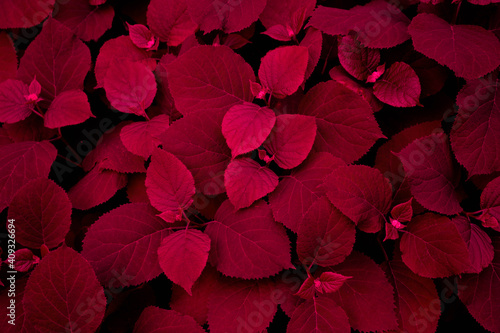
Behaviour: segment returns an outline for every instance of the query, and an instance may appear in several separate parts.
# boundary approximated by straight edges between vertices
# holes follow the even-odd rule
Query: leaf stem
[[[452,25],[456,24],[456,23],[461,5],[463,0],[458,3],[457,8],[455,12],[451,23]]]
[[[380,231],[377,236],[377,241],[383,253],[385,259],[388,263],[389,259],[387,253],[384,247],[381,239],[382,233],[382,231]]]

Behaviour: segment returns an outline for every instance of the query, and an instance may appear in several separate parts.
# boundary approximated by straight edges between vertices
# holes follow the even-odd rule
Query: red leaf
[[[189,207],[193,201],[193,197],[195,193],[194,181],[193,177],[187,168],[180,160],[170,153],[158,148],[153,153],[150,164],[147,170],[146,180],[145,184],[147,188],[147,193],[152,205],[159,210],[163,212],[171,212],[177,214]]]
[[[9,36],[6,32],[0,32],[0,83],[8,79],[15,79],[17,72],[17,64],[18,66],[16,51],[13,43]]]
[[[303,265],[309,265],[313,262],[320,266],[331,266],[341,263],[352,251],[355,240],[355,226],[352,221],[345,216],[329,202],[326,197],[321,197],[312,204],[299,225],[297,241],[297,253]]]
[[[120,282],[121,286],[138,285],[154,278],[162,272],[158,259],[157,250],[162,240],[170,234],[169,224],[156,216],[157,212],[146,204],[132,203],[123,205],[101,216],[89,229],[83,242],[82,254],[92,265],[101,283],[108,285],[116,286],[116,279]]]
[[[304,80],[308,62],[309,54],[307,48],[302,46],[283,46],[270,51],[261,59],[258,75],[263,88],[278,98],[283,98],[294,93],[297,90]]]
[[[15,252],[15,259],[14,266],[16,271],[21,272],[27,272],[31,270],[31,268],[32,268],[40,262],[40,258],[34,255],[29,249],[25,248],[21,249],[20,249]]]
[[[293,295],[296,296],[300,297],[304,299],[311,299],[315,297],[316,290],[315,285],[315,281],[314,277],[310,276],[307,277],[307,278],[302,284],[297,292],[297,293]]]
[[[0,121],[7,123],[15,123],[25,119],[32,113],[32,105],[26,100],[29,95],[28,86],[23,81],[8,79],[0,83]]]
[[[93,332],[97,330],[103,318],[106,307],[106,300],[103,289],[89,263],[78,253],[70,248],[63,246],[44,257],[38,266],[32,273],[27,283],[23,299],[23,303],[25,314],[24,328],[32,332],[36,331],[53,332],[72,331],[79,330],[87,332]],[[83,311],[91,311],[92,316],[82,315]]]
[[[248,27],[259,18],[259,16],[264,9],[266,4],[266,0],[240,0],[236,1],[228,0],[219,0],[215,1],[209,0],[186,0],[188,11],[193,21],[197,23],[202,31],[208,33],[214,30],[222,30],[226,33],[233,33],[244,29]]]
[[[264,201],[258,201],[252,207],[238,211],[227,199],[218,209],[214,220],[207,225],[205,232],[211,237],[212,247],[209,257],[210,263],[222,273],[228,276],[250,279],[267,277],[275,274],[283,269],[290,268],[290,243],[284,228],[274,221],[271,210]]]
[[[479,273],[492,262],[494,255],[494,249],[492,245],[492,242],[488,234],[475,224],[473,224],[466,218],[462,216],[458,216],[452,219],[452,221],[456,226],[461,236],[465,242],[468,248],[469,256],[471,265],[466,271],[466,273]]]
[[[173,123],[162,136],[163,148],[173,154],[182,161],[193,175],[197,189],[201,192],[208,195],[215,195],[225,192],[224,181],[224,172],[231,159],[231,151],[227,146],[221,128],[223,112],[215,110],[206,110],[205,112],[189,115]]]
[[[43,0],[39,1],[29,0],[8,0],[2,2],[0,6],[0,29],[19,28],[28,28],[39,24],[51,13],[54,7],[55,0]]]
[[[462,238],[456,226],[449,218],[432,213],[428,213],[414,217],[407,227],[407,231],[403,235],[401,239],[400,246],[403,261],[414,273],[424,277],[435,278],[440,278],[463,273],[470,265],[469,253],[465,242]]]
[[[345,281],[352,277],[347,277],[340,274],[335,273],[331,272],[323,272],[317,280],[316,278],[316,289],[321,293],[332,293],[336,291],[341,288]]]
[[[373,89],[364,86],[358,81],[354,79],[340,66],[336,66],[329,71],[330,78],[335,81],[342,84],[348,89],[360,96],[368,103],[369,103],[373,111],[374,112],[378,112],[383,108],[384,104],[375,97],[373,93]],[[373,75],[368,78],[374,78]]]
[[[37,178],[29,182],[18,190],[13,198],[9,207],[9,219],[15,219],[17,228],[16,241],[24,246],[37,249],[44,244],[49,248],[54,248],[64,241],[66,235],[70,229],[71,219],[71,203],[66,192],[51,180],[44,178]]]
[[[226,111],[234,105],[253,101],[253,96],[250,87],[250,82],[255,82],[255,76],[251,67],[245,62],[243,58],[226,46],[199,46],[189,50],[167,66],[169,85],[177,109],[184,115],[208,109],[216,109]]]
[[[412,198],[409,198],[411,199],[403,203],[397,205],[392,208],[391,213],[391,217],[398,222],[401,223],[409,222],[412,218],[413,214],[412,203]]]
[[[363,47],[360,43],[358,39],[350,35],[348,35],[341,38],[338,47],[338,54],[340,63],[347,72],[359,80],[364,81],[374,72],[375,72],[380,61],[380,53],[378,49],[371,49]]]
[[[16,193],[20,188],[30,180],[40,177],[47,178],[49,174],[52,164],[57,156],[57,151],[53,145],[46,141],[39,142],[35,142],[25,141],[27,142],[14,143],[0,147],[0,212],[8,206]]]
[[[380,231],[385,220],[385,215],[389,212],[392,196],[392,190],[386,178],[376,169],[362,165],[354,165],[339,168],[325,179],[325,187],[328,198],[339,210],[353,221],[359,229],[365,232],[374,233]]]
[[[175,283],[181,286],[187,291],[189,295],[192,295],[191,289],[196,280],[199,278],[203,270],[206,265],[210,248],[210,238],[199,230],[189,229],[184,230],[180,230],[164,238],[158,250],[158,255],[160,266],[167,277]]]
[[[127,23],[129,30],[129,36],[132,41],[137,47],[142,48],[149,50],[156,50],[158,47],[158,38],[145,26],[141,24],[137,24],[131,25]]]
[[[299,228],[299,224],[306,213],[314,202],[324,194],[324,190],[319,186],[323,183],[323,179],[335,169],[345,165],[343,161],[327,153],[314,153],[300,167],[296,169],[288,176],[284,176],[274,191],[269,196],[269,200],[273,213],[275,219],[283,224],[292,231],[297,232]]]
[[[387,69],[385,71],[382,77],[374,84],[373,91],[375,96],[381,101],[387,104],[397,107],[412,107],[418,105],[421,92],[421,88],[419,79],[415,72],[408,64],[401,62],[395,62]]]
[[[346,277],[340,274],[335,273],[331,272],[323,272],[319,278],[314,279],[311,275],[306,279],[299,290],[296,295],[297,295],[305,299],[310,299],[315,297],[315,293],[332,293],[338,290],[349,277]]]
[[[500,58],[497,56],[500,52],[500,42],[493,33],[479,26],[473,25],[451,25],[447,22],[433,14],[422,13],[413,18],[408,30],[412,37],[413,43],[415,50],[422,53],[426,56],[435,60],[441,65],[445,65],[454,71],[457,76],[469,79],[476,79],[487,74],[497,68],[500,64]]]
[[[396,4],[387,2],[383,0],[375,0],[363,6],[356,6],[348,10],[318,6],[315,10],[308,24],[330,35],[346,35],[352,30],[356,31],[361,42],[366,46],[372,48],[388,48],[393,47],[404,42],[410,38],[407,30],[410,20],[400,10]]]
[[[259,18],[263,25],[268,29],[275,25],[281,25],[285,27],[290,27],[291,31],[296,35],[298,34],[302,27],[304,20],[310,16],[317,3],[313,0],[290,0],[286,1],[274,0],[267,0],[266,6]]]
[[[276,121],[275,113],[270,108],[262,107],[252,103],[235,104],[225,115],[222,124],[222,132],[226,140],[227,144],[231,149],[233,157],[249,152],[259,147],[269,135]]]
[[[311,27],[306,30],[306,34],[298,46],[308,47],[308,54],[309,54],[307,67],[305,73],[304,79],[306,80],[310,77],[318,63],[321,55],[323,39],[322,32],[314,28]]]
[[[57,95],[50,105],[50,106],[44,116],[44,123],[47,128],[57,128],[72,125],[79,124],[94,116],[91,111],[89,103],[86,94],[80,90],[68,90],[70,91],[65,91]]]
[[[193,22],[187,11],[187,5],[185,0],[152,0],[148,6],[147,17],[147,22],[153,33],[159,37],[160,41],[165,42],[170,46],[179,46],[188,37],[194,34],[198,26],[198,25]]]
[[[351,327],[356,330],[365,331],[379,331],[396,329],[397,325],[394,302],[393,289],[386,276],[380,267],[368,257],[358,252],[353,252],[344,262],[332,268],[334,272],[351,277],[350,279],[346,280],[341,288],[330,296],[347,314]]]
[[[44,120],[40,117],[32,113],[29,117],[17,123],[9,124],[5,123],[3,127],[6,131],[11,141],[15,142],[36,141],[40,141],[49,140],[53,138],[58,134],[57,130],[45,128],[43,124]]]
[[[169,85],[168,87],[167,68],[168,65],[178,57],[168,53],[161,57],[155,70],[155,74],[157,81],[158,85],[158,89],[156,99],[158,104],[168,116],[172,119],[176,119],[180,118],[181,114],[177,111],[175,107],[173,98],[171,95]]]
[[[293,313],[290,321],[288,324],[287,333],[348,333],[351,331],[348,318],[344,310],[328,297],[324,296],[310,299],[298,306]]]
[[[127,175],[110,170],[100,170],[96,167],[87,174],[69,190],[68,194],[74,209],[86,210],[108,201],[119,190],[127,185]]]
[[[259,332],[266,331],[266,327],[270,324],[277,310],[277,305],[278,301],[275,297],[275,287],[273,283],[268,280],[245,281],[230,279],[224,279],[218,283],[218,287],[213,293],[209,302],[208,322],[211,333],[240,332]]]
[[[108,5],[96,7],[90,4],[88,0],[68,0],[58,4],[57,11],[54,17],[56,20],[62,23],[70,29],[80,38],[85,41],[97,41],[107,30],[111,28],[114,15],[114,10],[112,6]]]
[[[217,272],[211,265],[207,265],[201,275],[194,284],[191,289],[192,295],[190,295],[181,287],[174,284],[172,287],[172,297],[169,305],[174,310],[186,315],[192,316],[201,326],[207,322],[208,306],[210,297],[215,289],[220,276]]]
[[[453,125],[450,137],[452,147],[457,159],[468,171],[470,176],[478,174],[487,174],[500,170],[500,136],[497,129],[500,124],[500,108],[499,104],[500,96],[500,85],[499,81],[487,81],[483,79],[471,81],[458,93],[457,99],[457,103],[459,107],[458,114]]]
[[[275,126],[269,138],[264,143],[264,148],[273,156],[273,160],[282,168],[287,169],[291,169],[296,167],[304,161],[311,150],[315,139],[317,130],[315,118],[307,116],[291,114],[286,114],[277,116]]]
[[[342,85],[334,81],[329,81],[318,84],[309,91],[302,100],[299,107],[299,113],[316,117],[316,121],[318,132],[314,146],[314,150],[330,152],[333,156],[341,158],[347,163],[351,163],[360,158],[369,150],[378,139],[384,137],[374,117],[370,105],[366,102],[358,95]]]
[[[90,52],[87,46],[81,41],[75,37],[69,29],[55,19],[49,19],[44,23],[42,31],[28,47],[21,59],[18,71],[18,78],[26,83],[31,82],[35,76],[42,87],[42,91],[40,97],[50,101],[57,95],[64,91],[76,89],[82,90],[85,77],[90,68],[91,62]]]
[[[97,82],[96,88],[100,88],[104,87],[104,81],[107,75],[108,70],[113,63],[120,63],[129,60],[133,62],[139,62],[147,66],[149,69],[154,70],[156,66],[156,61],[150,58],[150,52],[135,46],[129,36],[120,36],[120,37],[106,41],[101,48],[95,64],[95,74]]]
[[[290,41],[295,34],[291,27],[287,26],[279,25],[274,25],[270,27],[269,27],[266,31],[261,33],[267,35],[272,38],[281,41]]]
[[[133,113],[142,116],[146,116],[145,110],[151,105],[156,94],[157,88],[155,78],[153,72],[145,65],[139,62],[135,62],[128,60],[112,63],[108,69],[104,81],[104,88],[106,92],[106,96],[110,102],[112,106],[120,111],[127,113]]]
[[[441,301],[433,281],[430,279],[419,276],[415,274],[402,262],[400,258],[396,258],[383,265],[385,271],[393,285],[395,293],[396,307],[396,313],[399,326],[399,331],[411,333],[419,333],[426,332],[431,333],[436,331],[441,311]]]
[[[409,182],[411,191],[416,200],[426,208],[443,214],[452,215],[462,211],[456,190],[456,184],[459,179],[452,159],[446,134],[442,133],[437,133],[415,140],[397,154],[403,164],[405,172]]]
[[[500,177],[497,177],[489,183],[484,189],[481,195],[481,208],[484,209],[497,220],[497,223],[500,222]],[[496,229],[498,232],[498,226]]]
[[[120,133],[123,127],[131,122],[122,122],[115,127],[110,129],[103,135],[102,140],[85,158],[82,163],[82,165],[85,171],[89,171],[96,166],[101,170],[107,169],[125,173],[136,172],[145,172],[144,161],[142,157],[133,154],[128,151],[123,144],[120,138]]]
[[[205,332],[195,321],[191,316],[183,315],[175,311],[162,309],[154,306],[148,306],[142,312],[134,327],[133,333],[167,332],[172,333],[183,333],[187,332],[198,333],[203,333]]]
[[[252,203],[273,191],[278,184],[278,176],[266,166],[261,166],[256,162],[249,158],[234,159],[228,166],[225,172],[224,180],[227,193],[229,199],[236,209],[249,207]]]
[[[406,201],[413,197],[410,191],[410,189],[403,165],[397,155],[405,147],[416,139],[425,136],[442,131],[440,121],[434,121],[430,122],[426,122],[409,127],[394,135],[377,150],[377,154],[375,162],[375,167],[381,171],[385,177],[389,179],[395,193],[393,200],[394,203],[401,203]],[[413,208],[416,209],[416,205],[422,208],[416,201],[413,201]]]
[[[169,117],[166,115],[158,115],[150,120],[143,122],[134,122],[123,127],[120,133],[120,137],[123,144],[127,150],[134,154],[147,158],[152,154],[153,150],[161,144],[160,136],[166,131],[169,126]]]
[[[479,274],[467,274],[458,280],[458,283],[462,288],[458,295],[473,317],[486,329],[493,332],[500,332],[500,309],[498,301],[500,294],[500,237],[492,238],[495,251],[493,262]]]

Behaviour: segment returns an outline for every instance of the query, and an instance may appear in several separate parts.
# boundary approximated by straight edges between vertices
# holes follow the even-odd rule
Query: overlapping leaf
[[[488,81],[484,80],[471,80],[459,93],[457,97],[457,102],[459,109],[450,137],[453,150],[458,161],[468,170],[470,175],[481,174],[485,174],[500,170],[500,135],[496,129],[500,124],[500,85],[498,81]]]
[[[83,331],[93,332],[98,328],[103,318],[106,307],[106,300],[103,289],[89,263],[78,253],[72,249],[64,246],[47,255],[32,273],[26,285],[23,300],[24,313],[25,317],[24,328],[28,331],[63,331],[79,329]],[[82,316],[81,312],[83,309],[92,310],[92,316]]]
[[[159,264],[157,250],[162,240],[171,233],[168,223],[156,216],[157,212],[147,204],[139,203],[132,203],[123,205],[103,215],[91,226],[84,239],[82,255],[90,262],[100,282],[106,285],[112,281],[118,280],[122,288],[131,285],[137,285],[150,280],[159,275],[162,271]]]
[[[493,33],[479,26],[473,25],[451,25],[443,19],[433,14],[422,13],[413,18],[408,30],[412,37],[414,48],[418,51],[453,70],[458,77],[462,77],[468,79],[476,79],[487,74],[500,65],[500,57],[497,56],[500,52],[500,42]]]
[[[30,248],[37,249],[44,245],[51,249],[62,243],[70,228],[71,220],[71,211],[72,205],[65,191],[52,181],[45,178],[37,178],[27,183],[17,191],[10,204],[9,209],[9,218],[15,220],[17,228],[16,241],[25,246]]]
[[[305,265],[309,265],[313,262],[320,266],[332,266],[341,263],[352,251],[355,240],[355,226],[353,222],[332,205],[326,197],[321,197],[312,204],[302,220],[299,224],[297,242],[297,253],[301,261]]]
[[[158,36],[160,40],[171,46],[179,46],[186,38],[194,33],[198,26],[198,25],[193,22],[187,10],[187,5],[185,0],[154,0],[149,3],[147,14],[147,20],[152,32]]]
[[[161,149],[156,149],[153,153],[151,162],[148,168],[145,184],[147,188],[147,193],[152,205],[159,210],[163,212],[172,212],[174,215],[179,214],[190,206],[193,201],[193,196],[195,193],[194,181],[193,177],[184,164],[177,158],[173,155]]]
[[[360,230],[371,233],[378,232],[382,227],[385,220],[385,215],[389,212],[392,193],[391,188],[386,178],[376,169],[366,166],[358,165],[360,166],[348,166],[337,169],[325,179],[325,187],[328,198],[339,210],[353,221]]]
[[[81,41],[65,26],[54,19],[49,19],[44,23],[42,31],[28,47],[20,61],[18,72],[18,78],[27,84],[31,82],[35,76],[42,87],[41,97],[50,101],[57,95],[64,91],[75,89],[82,90],[85,77],[90,68],[91,62],[90,52],[87,46]]]
[[[114,16],[114,10],[112,6],[108,5],[96,7],[87,0],[68,0],[58,5],[56,14],[54,17],[70,29],[80,38],[85,41],[97,40],[111,27]]]
[[[334,158],[330,153],[314,153],[302,165],[292,171],[290,175],[284,177],[279,183],[274,192],[269,195],[269,200],[273,213],[274,217],[277,221],[282,223],[288,228],[295,232],[299,230],[299,225],[304,215],[309,209],[314,202],[324,194],[324,190],[321,186],[325,177],[332,173],[334,169],[346,165],[343,161],[338,158]]]
[[[191,288],[202,272],[207,262],[210,245],[210,238],[205,234],[198,230],[186,229],[188,230],[180,230],[164,238],[161,244],[158,248],[158,255],[159,263],[167,277],[175,283],[181,286],[192,296]]]
[[[409,182],[411,191],[416,200],[426,208],[440,213],[450,215],[458,213],[462,211],[456,189],[456,185],[458,178],[457,170],[453,162],[446,134],[442,133],[437,133],[421,138],[415,140],[397,154],[403,164],[405,172]]]
[[[273,191],[278,184],[278,176],[266,166],[261,166],[255,161],[249,158],[242,158],[231,161],[226,169],[224,176],[225,185],[229,199],[236,209],[249,207],[252,203]]]
[[[39,142],[25,141],[26,142],[14,143],[0,147],[0,211],[8,206],[17,191],[26,183],[30,180],[40,177],[48,177],[52,164],[57,156],[57,151],[53,145],[46,141]]]
[[[276,121],[276,117],[274,113],[270,108],[262,107],[252,103],[243,103],[231,107],[224,117],[222,124],[222,132],[226,140],[227,144],[231,149],[233,157],[249,152],[259,147],[269,135]]]
[[[351,327],[357,330],[364,331],[371,331],[392,330],[397,328],[393,291],[393,289],[382,269],[368,257],[358,252],[353,252],[344,262],[331,268],[335,272],[352,278],[345,281],[341,288],[330,296],[347,314]]]
[[[417,216],[409,223],[406,230],[401,239],[400,246],[403,262],[416,274],[424,277],[435,278],[445,277],[465,272],[470,267],[470,262],[468,249],[456,226],[449,218],[432,213],[425,213],[427,214]]]
[[[112,170],[100,170],[96,167],[90,171],[69,190],[68,195],[72,203],[73,208],[83,210],[89,209],[105,202],[115,195],[116,192],[126,186],[127,182],[127,176]]]
[[[496,300],[500,295],[500,240],[498,237],[492,239],[495,251],[494,258],[491,264],[478,274],[468,274],[459,279],[458,283],[462,290],[460,291],[459,296],[462,301],[467,307],[472,316],[485,328],[490,331],[495,332],[500,331],[500,307]]]
[[[318,131],[314,147],[318,151],[330,152],[333,156],[341,158],[348,164],[358,159],[368,151],[378,139],[384,137],[374,117],[369,104],[358,95],[342,85],[334,81],[327,81],[329,82],[320,83],[311,89],[302,100],[299,107],[299,112],[302,114],[316,117],[316,122]]]
[[[225,192],[224,179],[224,172],[231,159],[231,152],[222,133],[221,126],[224,112],[220,110],[206,110],[203,112],[189,115],[173,123],[161,137],[164,149],[173,154],[183,162],[192,174],[195,181],[196,188],[202,193],[210,195],[215,195]]]
[[[281,167],[285,169],[291,169],[296,167],[304,161],[311,150],[315,140],[317,127],[315,118],[301,115],[285,115],[276,116],[276,123],[270,136],[264,143],[264,148],[271,154],[274,161]]]
[[[263,201],[258,201],[250,208],[238,210],[227,200],[218,209],[214,221],[210,222],[204,232],[210,236],[212,247],[209,258],[211,264],[215,266],[220,272],[228,276],[250,279],[268,277],[277,273],[281,270],[290,267],[290,243],[284,228],[275,222],[270,207]]]
[[[410,38],[407,30],[410,20],[398,9],[394,3],[387,2],[383,0],[374,0],[363,6],[358,5],[348,10],[318,6],[315,10],[308,24],[328,34],[335,35],[346,35],[352,30],[357,32],[361,42],[366,46],[372,48],[387,48],[395,46],[404,42]]]
[[[176,108],[184,115],[191,113],[209,109],[217,109],[227,111],[231,106],[245,102],[251,102],[253,98],[249,83],[255,81],[255,76],[251,67],[245,62],[243,58],[226,46],[199,46],[189,50],[167,66],[168,79],[171,93],[175,101]]]

